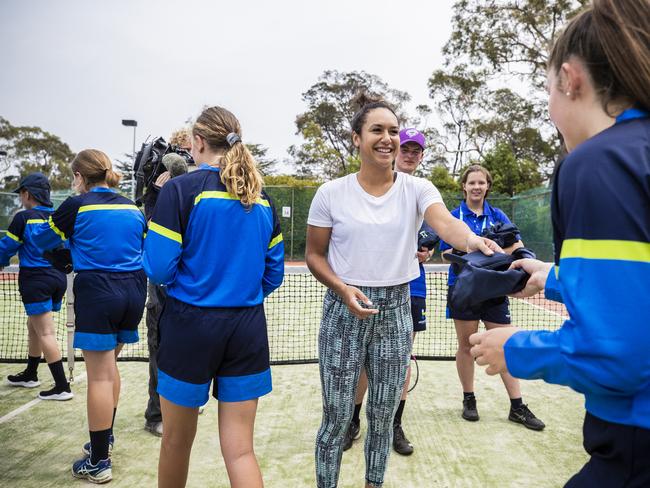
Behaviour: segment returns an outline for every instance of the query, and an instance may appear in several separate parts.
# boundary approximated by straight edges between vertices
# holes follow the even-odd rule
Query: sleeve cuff
[[[564,303],[561,284],[558,278],[559,271],[559,267],[554,266],[549,272],[546,279],[544,293],[546,299],[554,301],[561,303]]]

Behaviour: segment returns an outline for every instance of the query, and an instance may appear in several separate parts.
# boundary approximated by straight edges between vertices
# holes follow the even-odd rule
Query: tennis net
[[[265,301],[272,364],[284,364],[317,362],[317,338],[325,287],[316,281],[305,266],[294,266],[286,265],[284,284]],[[418,359],[453,359],[456,349],[456,338],[453,320],[445,319],[447,287],[447,265],[426,265],[427,295],[427,330],[417,334],[413,352]],[[24,362],[27,357],[27,341],[26,318],[18,290],[17,267],[8,267],[0,275],[0,362]],[[510,309],[513,324],[526,329],[557,329],[568,316],[564,305],[544,299],[542,294],[528,299],[510,299]],[[144,317],[139,327],[140,342],[125,346],[120,356],[121,360],[148,360],[146,323]],[[54,314],[57,337],[65,358],[67,354],[65,302],[61,312]],[[75,356],[80,359],[82,353],[76,349]]]

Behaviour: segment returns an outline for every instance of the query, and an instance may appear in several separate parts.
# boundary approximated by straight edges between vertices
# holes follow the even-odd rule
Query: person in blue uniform
[[[45,400],[70,400],[73,396],[63,368],[62,357],[57,342],[52,313],[61,310],[61,302],[66,290],[66,277],[64,273],[54,268],[33,243],[33,231],[38,224],[46,222],[53,211],[53,207],[50,199],[50,185],[47,177],[39,172],[35,172],[23,178],[14,193],[19,193],[21,203],[24,209],[15,215],[4,238],[0,239],[0,266],[7,266],[11,257],[18,253],[20,267],[18,281],[20,294],[28,317],[27,323],[28,333],[28,362],[25,370],[15,375],[9,375],[7,379],[10,385],[31,388],[40,385],[37,370],[42,355],[44,355],[55,383],[53,388],[39,393],[38,398]]]
[[[268,340],[262,300],[281,284],[284,272],[284,247],[279,221],[273,203],[262,190],[262,177],[251,154],[241,140],[240,123],[232,113],[221,107],[205,108],[192,128],[192,155],[200,169],[168,181],[161,189],[145,240],[144,267],[152,283],[166,285],[168,297],[159,322],[158,384],[162,412],[163,429],[158,476],[158,487],[183,487],[187,480],[190,453],[196,431],[199,407],[208,401],[211,384],[213,396],[219,401],[219,433],[221,449],[232,487],[261,487],[263,482],[253,447],[253,431],[258,399],[272,390]]]
[[[83,447],[86,456],[73,463],[72,473],[75,477],[84,478],[96,483],[102,483],[112,480],[112,463],[109,456],[114,440],[112,430],[120,392],[120,380],[116,359],[124,343],[138,342],[137,328],[142,317],[146,294],[146,277],[142,268],[142,248],[146,228],[144,216],[131,200],[120,195],[113,188],[119,184],[120,175],[113,171],[110,159],[101,151],[89,149],[79,152],[70,165],[74,176],[73,187],[80,195],[67,198],[46,222],[38,225],[34,231],[34,241],[40,249],[51,249],[67,241],[71,252],[74,269],[75,323],[74,347],[82,350],[86,367],[88,386],[87,390],[88,418],[90,442]]]
[[[458,349],[456,355],[456,363],[458,374],[463,390],[463,405],[462,418],[469,421],[478,421],[479,417],[474,390],[474,361],[470,353],[469,337],[478,330],[479,321],[483,321],[487,330],[511,324],[508,298],[500,300],[491,300],[482,304],[476,309],[457,309],[451,305],[450,299],[456,280],[456,274],[453,266],[449,268],[448,283],[447,318],[453,318],[458,342]],[[460,181],[465,199],[451,213],[457,218],[464,221],[478,236],[495,224],[511,224],[510,220],[502,210],[491,205],[486,199],[492,184],[491,173],[482,165],[470,165],[463,173]],[[519,381],[505,371],[501,376],[510,400],[509,420],[521,424],[530,429],[539,431],[545,429],[545,424],[532,413],[527,405],[523,403]],[[524,246],[519,235],[516,243],[503,250],[508,253]],[[453,249],[448,243],[441,242],[440,247],[443,257]]]
[[[515,327],[489,331],[472,337],[472,353],[479,365],[487,365],[488,375],[508,371],[514,376],[568,386],[585,396],[584,447],[590,457],[582,469],[567,482],[566,487],[650,487],[650,351],[648,283],[650,274],[650,57],[650,3],[646,0],[597,0],[571,20],[560,34],[551,51],[548,64],[549,115],[564,138],[568,154],[555,172],[551,208],[555,249],[555,263],[526,259],[512,264],[532,275],[520,296],[530,296],[544,289],[547,298],[565,302],[570,318],[556,331],[521,331]]]

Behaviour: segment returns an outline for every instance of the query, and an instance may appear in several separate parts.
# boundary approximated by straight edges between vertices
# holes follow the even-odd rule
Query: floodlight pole
[[[122,126],[133,127],[133,143],[132,152],[133,158],[130,171],[131,175],[131,199],[135,201],[135,178],[134,167],[136,155],[136,129],[138,124],[136,120],[130,119],[122,119]]]

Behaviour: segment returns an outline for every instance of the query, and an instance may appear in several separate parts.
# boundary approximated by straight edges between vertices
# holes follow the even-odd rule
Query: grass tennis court
[[[477,371],[476,391],[481,420],[473,424],[460,418],[461,393],[453,361],[427,361],[420,363],[420,381],[410,397],[404,416],[404,428],[417,450],[410,458],[391,453],[385,484],[386,488],[429,487],[560,487],[587,459],[581,445],[582,397],[568,389],[537,382],[522,382],[523,398],[548,426],[544,432],[534,432],[507,420],[508,400],[500,380]],[[0,486],[27,488],[83,486],[85,482],[73,479],[69,471],[88,435],[85,408],[85,380],[74,384],[75,398],[68,402],[37,402],[31,408],[0,424]],[[297,488],[314,486],[313,443],[320,419],[321,405],[317,364],[273,366],[274,392],[261,399],[256,424],[256,449],[267,488]],[[124,380],[115,428],[116,438],[112,487],[150,487],[156,484],[159,439],[143,430],[146,400],[147,364],[142,362],[124,362],[119,365]],[[216,401],[212,400],[199,420],[199,429],[192,455],[188,487],[224,487],[229,486],[219,452]],[[340,487],[360,487],[364,468],[362,442],[358,441],[344,454]],[[37,391],[10,387],[3,384],[0,388],[0,418],[34,399]],[[16,370],[17,365],[0,364],[2,378]],[[43,364],[40,379],[49,378]],[[80,363],[75,374],[83,374],[84,366]],[[365,419],[362,414],[362,436],[365,431]]]

